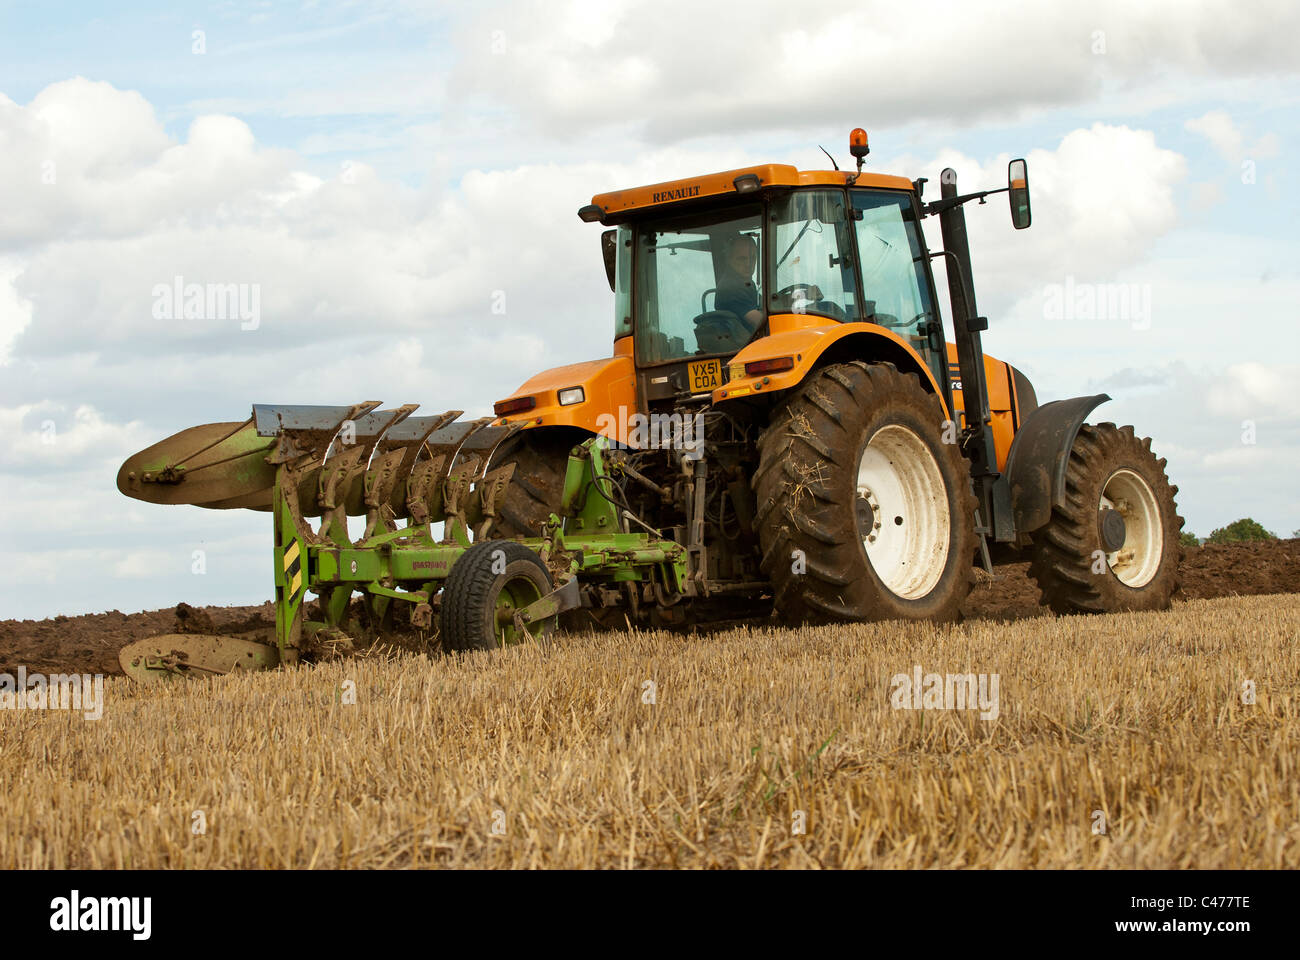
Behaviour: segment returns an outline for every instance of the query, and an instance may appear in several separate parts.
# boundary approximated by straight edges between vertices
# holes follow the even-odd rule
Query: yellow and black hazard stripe
[[[303,576],[301,567],[302,563],[300,544],[299,540],[295,538],[290,541],[283,553],[283,568],[288,602],[293,603],[298,600],[302,591]]]

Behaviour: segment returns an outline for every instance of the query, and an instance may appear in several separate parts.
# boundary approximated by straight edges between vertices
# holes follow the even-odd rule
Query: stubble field
[[[932,624],[874,624],[800,629],[745,628],[700,637],[642,632],[560,637],[552,644],[463,657],[379,656],[153,690],[109,677],[102,720],[60,711],[0,711],[7,799],[0,811],[0,867],[887,867],[1300,867],[1300,782],[1297,775],[1300,607],[1294,594],[1185,601],[1167,613]],[[898,709],[891,677],[921,673],[998,675],[996,716],[973,709]]]

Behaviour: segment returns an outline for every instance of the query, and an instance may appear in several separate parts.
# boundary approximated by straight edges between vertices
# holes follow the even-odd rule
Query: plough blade
[[[195,505],[211,509],[271,510],[278,467],[290,465],[294,498],[302,517],[321,517],[341,510],[346,515],[436,521],[442,514],[445,492],[452,491],[452,509],[467,502],[466,491],[483,479],[492,453],[500,442],[520,428],[516,425],[492,427],[493,418],[458,422],[462,410],[416,417],[416,404],[381,410],[378,400],[346,406],[279,405],[255,404],[249,421],[209,424],[187,429],[129,458],[118,471],[117,486],[124,495],[151,503]]]
[[[274,437],[286,432],[324,435],[327,442],[332,439],[344,422],[356,420],[380,406],[380,401],[369,401],[349,406],[287,405],[253,404],[253,420],[259,436]]]

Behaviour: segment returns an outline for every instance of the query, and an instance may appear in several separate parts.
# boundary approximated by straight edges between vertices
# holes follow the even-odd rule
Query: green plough
[[[206,507],[268,510],[272,513],[276,622],[274,640],[236,635],[178,633],[136,641],[118,655],[126,675],[143,682],[271,668],[332,655],[396,631],[438,632],[445,650],[490,649],[548,635],[564,612],[586,605],[601,591],[630,591],[633,596],[674,597],[688,593],[686,548],[647,529],[634,530],[613,496],[607,439],[595,437],[570,451],[560,516],[552,515],[538,537],[521,540],[492,539],[492,526],[515,465],[487,470],[493,449],[519,428],[483,421],[459,422],[459,412],[413,418],[414,404],[386,411],[372,401],[351,407],[255,405],[250,421],[192,427],[128,459],[118,475],[118,488],[128,496],[156,503],[188,503]],[[349,536],[348,517],[364,517],[364,531],[355,541]],[[319,598],[310,619],[307,594]]]

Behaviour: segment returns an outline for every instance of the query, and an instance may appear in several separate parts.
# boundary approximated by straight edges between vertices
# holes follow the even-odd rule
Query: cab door
[[[907,340],[923,359],[939,384],[946,384],[948,380],[941,319],[935,306],[933,282],[913,194],[900,191],[854,189],[851,194],[865,320],[883,326]]]

